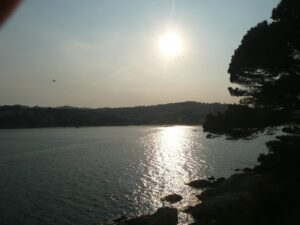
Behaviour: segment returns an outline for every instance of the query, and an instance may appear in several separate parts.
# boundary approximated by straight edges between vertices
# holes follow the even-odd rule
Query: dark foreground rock
[[[128,219],[124,219],[116,221],[112,224],[119,225],[176,225],[178,222],[178,213],[177,209],[168,207],[162,207],[157,210],[154,214],[150,215],[144,215],[134,218]]]
[[[192,181],[186,184],[189,185],[191,187],[198,189],[202,189],[214,187],[225,180],[224,178],[220,178],[216,180],[215,179],[214,177],[210,177],[206,179],[201,179]]]
[[[187,208],[186,212],[190,214],[197,220],[201,220],[201,223],[195,223],[198,224],[222,224],[227,221],[227,217],[232,215],[232,212],[237,212],[238,216],[247,214],[247,208],[239,206],[249,205],[253,200],[252,194],[255,189],[262,181],[262,176],[254,173],[246,173],[244,174],[236,174],[227,179],[222,180],[222,182],[217,183],[213,188],[206,190],[197,196],[202,202],[194,206],[191,206]]]
[[[283,136],[278,136],[276,140],[271,141],[267,143],[269,150],[269,154],[261,154],[258,159],[259,164],[252,169],[242,169],[239,174],[235,174],[214,187],[207,189],[197,196],[201,203],[190,207],[185,211],[192,215],[196,221],[193,225],[284,225],[282,224],[296,225],[300,225],[300,196],[299,192],[300,188],[300,150],[300,135],[285,135]]]
[[[213,177],[202,180],[193,181],[189,183],[190,186],[202,189],[202,193],[196,197],[200,200],[199,204],[188,207],[185,212],[191,214],[195,221],[192,225],[282,225],[286,224],[291,225],[300,225],[300,197],[299,193],[300,187],[300,150],[300,135],[294,135],[292,136],[280,136],[275,140],[267,143],[271,153],[259,155],[259,164],[252,169],[241,170],[237,173],[226,179],[214,179]],[[156,213],[131,219],[118,218],[115,224],[130,225],[175,225],[178,221],[178,213],[176,209],[172,208],[160,208]]]
[[[182,196],[181,196],[177,194],[171,194],[161,199],[162,201],[166,201],[172,204],[176,203],[182,200]]]

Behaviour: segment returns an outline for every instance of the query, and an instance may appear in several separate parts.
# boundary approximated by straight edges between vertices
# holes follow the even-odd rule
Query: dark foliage
[[[233,55],[228,71],[230,74],[230,81],[240,86],[237,88],[229,88],[231,95],[241,97],[241,104],[258,107],[278,110],[279,109],[288,109],[292,110],[299,109],[300,105],[300,21],[299,17],[300,13],[300,2],[297,0],[283,0],[273,12],[273,22],[269,23],[265,21],[250,29],[243,39],[240,45]]]
[[[268,127],[273,127],[292,121],[293,115],[289,112],[268,110],[260,108],[250,108],[246,106],[238,105],[230,105],[225,113],[209,114],[203,124],[204,131],[211,132],[217,134],[224,134],[231,138],[249,138],[258,132],[263,130]]]
[[[276,225],[287,224],[296,225],[300,224],[300,208],[299,204],[300,198],[299,192],[300,186],[300,130],[299,126],[300,121],[300,0],[282,0],[273,11],[271,23],[262,22],[248,32],[243,39],[241,44],[234,54],[229,69],[230,81],[240,87],[228,89],[233,96],[241,97],[241,105],[230,107],[224,114],[208,115],[204,125],[206,131],[228,135],[232,137],[242,137],[251,135],[255,132],[270,126],[282,125],[288,122],[292,125],[282,130],[289,135],[279,136],[276,140],[266,143],[269,150],[268,154],[261,154],[258,159],[259,165],[249,172],[242,174],[234,175],[223,183],[223,187],[230,186],[226,190],[222,189],[222,184],[218,187],[203,193],[202,197],[209,196],[197,207],[192,209],[200,219],[194,224],[235,224],[244,225],[257,224]],[[203,217],[203,212],[206,212],[210,210],[207,218]],[[248,178],[252,179],[249,186],[245,185]],[[239,181],[232,186],[228,185],[234,180]],[[232,190],[238,188],[238,192]]]
[[[209,104],[193,102],[186,102],[182,103],[177,103],[152,106],[145,106],[126,108],[105,108],[93,109],[66,107],[51,108],[41,107],[29,107],[17,105],[13,106],[4,106],[0,107],[0,128],[17,128],[40,127],[67,127],[71,126],[75,127],[84,126],[138,125],[181,124],[202,124],[207,114],[212,113],[223,112],[227,109],[227,105],[215,103],[216,104]]]
[[[254,133],[267,127],[280,125],[290,122],[299,123],[300,97],[300,0],[282,0],[277,7],[273,10],[271,23],[264,21],[249,30],[243,39],[240,45],[233,55],[228,71],[230,75],[230,81],[239,87],[229,87],[230,94],[240,98],[241,105],[230,107],[226,113],[215,115],[208,115],[204,125],[205,130],[213,133],[224,134],[236,138],[251,136]]]

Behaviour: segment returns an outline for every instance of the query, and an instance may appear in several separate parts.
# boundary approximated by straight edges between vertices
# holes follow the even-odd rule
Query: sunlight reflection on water
[[[160,128],[148,138],[141,141],[147,150],[145,151],[147,162],[141,165],[146,171],[145,175],[142,180],[142,186],[143,190],[147,189],[149,193],[142,193],[147,200],[155,209],[163,204],[160,199],[168,194],[177,193],[184,196],[184,200],[180,203],[174,205],[180,208],[184,208],[184,205],[191,201],[193,191],[184,183],[189,181],[191,177],[190,176],[193,172],[192,168],[187,169],[188,165],[193,158],[192,151],[193,144],[190,136],[192,135],[190,127],[180,126],[174,126],[170,127],[166,127]],[[181,220],[186,221],[188,215],[181,215]]]
[[[160,199],[169,194],[176,193],[182,195],[183,200],[173,205],[180,210],[196,200],[194,196],[200,192],[190,188],[185,183],[194,179],[207,177],[212,175],[218,177],[231,175],[236,168],[252,167],[256,162],[258,154],[266,151],[264,143],[273,137],[261,136],[253,141],[227,141],[224,137],[208,140],[201,126],[171,126],[167,127],[155,126],[121,127],[69,128],[0,130],[0,197],[3,203],[0,207],[0,212],[4,212],[0,218],[0,224],[16,224],[8,221],[21,221],[20,224],[45,225],[57,224],[66,225],[79,224],[77,225],[92,224],[124,215],[126,216],[152,213],[164,204]],[[188,223],[189,216],[180,212],[180,224]],[[25,218],[21,215],[33,215]]]
[[[158,127],[148,135],[144,135],[139,141],[145,155],[144,160],[141,160],[139,165],[136,169],[140,170],[142,174],[141,181],[134,191],[135,202],[137,211],[141,213],[147,213],[155,211],[157,208],[168,204],[161,201],[160,199],[165,196],[174,193],[182,195],[183,199],[182,201],[173,205],[179,209],[179,224],[186,224],[193,221],[187,214],[181,212],[186,207],[197,202],[195,195],[199,194],[199,190],[191,189],[186,183],[197,178],[204,178],[212,175],[218,177],[223,176],[227,176],[232,173],[237,166],[246,163],[245,166],[254,159],[255,160],[257,152],[261,150],[255,148],[256,144],[252,146],[248,145],[246,151],[242,149],[245,145],[245,141],[237,141],[233,142],[227,141],[221,138],[210,140],[206,138],[201,127],[179,126],[172,126],[168,127]],[[263,141],[259,140],[258,145]],[[264,146],[261,143],[260,149]]]
[[[155,165],[150,168],[154,170],[159,169],[157,179],[164,183],[167,187],[171,185],[177,185],[184,180],[188,179],[187,172],[182,168],[186,162],[188,152],[186,146],[184,146],[186,140],[184,139],[185,131],[182,127],[168,127],[160,131],[160,135],[156,136],[154,141],[155,145],[155,150],[152,161],[152,165]]]

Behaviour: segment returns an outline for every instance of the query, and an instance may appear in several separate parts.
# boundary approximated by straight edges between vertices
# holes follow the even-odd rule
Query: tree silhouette
[[[233,55],[229,68],[230,80],[233,84],[238,84],[236,88],[229,87],[230,94],[241,98],[240,103],[247,106],[272,109],[277,110],[292,110],[299,109],[300,105],[300,16],[300,2],[297,0],[282,0],[278,6],[273,10],[272,17],[273,21],[269,23],[265,21],[250,29],[243,39],[240,45]]]
[[[257,131],[269,126],[277,126],[289,122],[299,122],[300,100],[300,0],[282,0],[273,11],[271,22],[264,21],[251,28],[243,38],[240,45],[235,51],[230,63],[228,71],[230,75],[230,81],[237,87],[229,87],[230,94],[240,98],[240,106],[231,106],[225,114],[213,115],[208,115],[206,120],[203,125],[205,131],[227,135],[234,138],[246,137]]]
[[[203,126],[205,131],[226,135],[230,138],[253,137],[253,134],[270,126],[276,126],[291,122],[290,127],[286,127],[281,130],[286,133],[267,143],[268,153],[258,156],[258,165],[242,174],[235,174],[214,190],[206,190],[200,196],[201,204],[191,209],[192,215],[201,220],[199,224],[206,220],[210,224],[236,224],[240,225],[263,224],[279,225],[283,224],[300,225],[300,196],[299,192],[300,186],[300,126],[300,13],[300,0],[281,0],[278,6],[273,10],[271,23],[265,21],[250,29],[233,55],[229,68],[230,81],[239,87],[229,88],[230,93],[234,96],[240,97],[240,105],[231,105],[224,114],[208,115]],[[235,201],[235,196],[242,191],[246,197],[242,197]],[[236,193],[233,191],[240,183],[244,187]],[[252,178],[252,182],[246,183],[248,177]],[[227,206],[224,200],[230,196]],[[225,186],[236,180],[231,187]],[[217,199],[221,199],[219,205],[215,204]],[[221,194],[222,187],[226,187]],[[211,204],[215,208],[208,208]]]

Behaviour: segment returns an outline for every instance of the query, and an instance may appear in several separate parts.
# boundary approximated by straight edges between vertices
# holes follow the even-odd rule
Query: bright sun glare
[[[168,31],[161,37],[160,42],[160,48],[163,54],[168,57],[172,57],[176,56],[180,54],[182,50],[182,42],[180,37],[178,33],[174,31]]]

